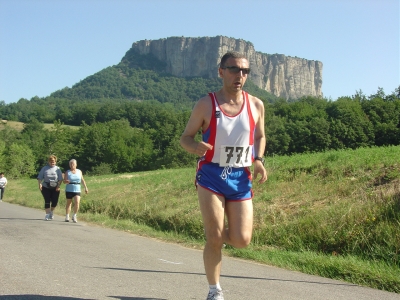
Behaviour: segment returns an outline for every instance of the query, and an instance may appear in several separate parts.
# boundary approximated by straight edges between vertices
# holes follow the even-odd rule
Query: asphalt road
[[[115,299],[128,300],[151,299],[155,300],[170,299],[205,299],[208,289],[203,267],[201,251],[138,236],[128,233],[99,227],[82,222],[76,223],[66,223],[63,216],[56,216],[54,221],[44,221],[44,211],[1,202],[0,207],[0,300],[9,299],[37,299],[41,300],[54,299]],[[223,262],[221,282],[226,300],[261,299],[281,299],[285,300],[318,299],[324,300],[343,299],[381,300],[400,299],[400,295],[363,287],[347,283],[285,270],[232,258],[224,257]]]

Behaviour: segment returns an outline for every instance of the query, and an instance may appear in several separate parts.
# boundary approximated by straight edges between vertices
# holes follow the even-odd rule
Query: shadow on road
[[[293,282],[303,283],[316,284],[326,285],[343,286],[359,286],[355,284],[344,283],[322,282],[313,281],[297,280],[280,279],[276,278],[256,277],[240,276],[226,275],[222,275],[221,273],[221,277],[237,279],[260,280],[272,281]],[[133,269],[117,268],[93,267],[95,268],[102,269],[103,269],[123,271],[136,272],[158,273],[181,274],[194,275],[198,275],[205,276],[205,273],[179,272],[170,271],[150,270]]]
[[[1,295],[0,298],[2,300],[49,300],[53,299],[62,300],[90,300],[88,299],[71,297],[57,296],[46,296],[38,295],[26,294],[24,295]]]
[[[0,220],[17,220],[32,221],[44,221],[44,217],[42,218],[37,218],[33,219],[25,218],[0,218]]]
[[[94,299],[84,298],[67,297],[61,296],[48,296],[36,295],[29,294],[25,295],[0,295],[0,299],[3,300],[53,300],[51,299],[60,300],[92,300]],[[136,297],[114,296],[108,296],[108,297],[121,300],[166,300],[168,299],[160,298],[150,298]]]
[[[115,296],[110,296],[108,297],[122,300],[168,300],[165,298],[149,298],[135,297],[131,297]]]
[[[43,218],[34,218],[36,219],[28,218],[0,218],[0,222],[2,220],[7,220],[16,221],[14,220],[23,221],[37,221],[46,223],[51,224],[63,226],[72,226],[70,225],[77,226],[84,226],[85,223],[81,222],[77,223],[69,222],[65,222],[63,218],[46,221],[43,216]]]

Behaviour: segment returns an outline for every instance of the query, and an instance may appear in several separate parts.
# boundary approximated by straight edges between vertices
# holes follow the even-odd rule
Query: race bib
[[[222,167],[230,166],[231,167],[246,167],[251,166],[252,162],[251,158],[252,152],[252,145],[244,145],[240,146],[236,145],[234,146],[226,145],[222,145],[220,153],[220,160],[219,165]]]

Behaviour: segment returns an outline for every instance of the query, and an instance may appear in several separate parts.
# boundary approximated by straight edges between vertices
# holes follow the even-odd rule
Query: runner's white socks
[[[214,291],[217,290],[222,290],[222,289],[219,283],[215,284],[217,285],[209,285],[210,290]]]

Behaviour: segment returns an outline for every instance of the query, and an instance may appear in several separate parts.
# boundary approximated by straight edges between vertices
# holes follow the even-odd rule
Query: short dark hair
[[[225,62],[230,58],[232,58],[247,59],[245,55],[236,51],[230,51],[228,52],[222,56],[220,63],[220,67],[225,67]]]

